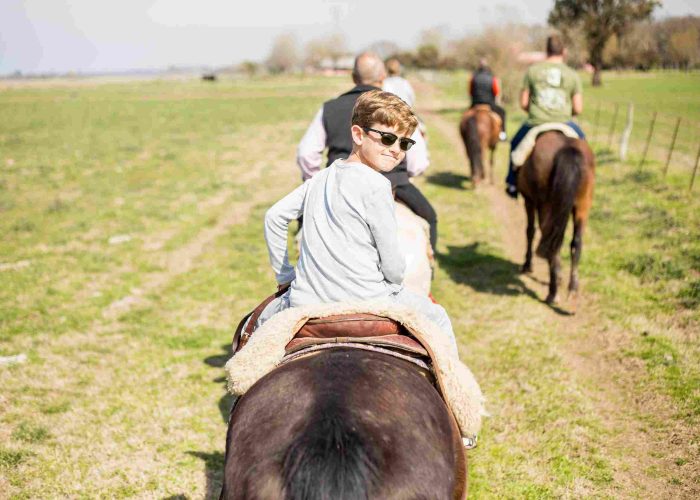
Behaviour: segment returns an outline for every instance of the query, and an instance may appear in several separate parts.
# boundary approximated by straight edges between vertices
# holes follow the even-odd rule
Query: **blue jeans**
[[[513,137],[511,141],[511,153],[517,147],[527,134],[534,126],[525,122]],[[508,173],[506,179],[506,183],[512,186],[516,186],[516,176],[513,167],[512,161],[509,154],[509,164]],[[577,123],[571,120],[565,123],[575,130],[581,139],[585,139],[585,134]]]

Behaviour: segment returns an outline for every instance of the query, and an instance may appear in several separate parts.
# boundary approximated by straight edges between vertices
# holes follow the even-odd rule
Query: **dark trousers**
[[[527,134],[534,126],[530,125],[526,121],[520,128],[513,137],[511,141],[511,153],[517,147]],[[516,177],[512,162],[509,154],[509,166],[506,181],[507,184],[514,186],[516,185]],[[565,123],[573,128],[577,133],[581,139],[585,139],[585,134],[577,123],[571,120]]]
[[[395,191],[395,195],[396,199],[402,202],[410,208],[414,213],[428,222],[429,226],[431,247],[436,251],[437,233],[437,216],[435,211],[425,196],[411,183],[396,186]]]

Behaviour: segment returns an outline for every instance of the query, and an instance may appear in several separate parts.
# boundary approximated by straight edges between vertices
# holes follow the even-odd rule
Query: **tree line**
[[[600,69],[627,69],[648,70],[657,68],[689,70],[700,67],[700,16],[673,17],[660,20],[651,19],[652,10],[659,4],[654,0],[557,0],[549,17],[549,25],[508,24],[485,27],[481,32],[457,38],[447,38],[441,28],[425,29],[414,48],[405,49],[390,41],[379,41],[365,48],[376,52],[382,57],[397,57],[405,67],[420,69],[474,69],[480,58],[486,58],[495,71],[506,75],[511,69],[521,70],[523,63],[528,63],[527,54],[542,51],[546,37],[554,28],[562,33],[567,43],[569,64],[575,67],[591,66],[593,70],[593,84],[600,84]],[[263,64],[247,61],[238,68],[251,74],[261,71],[276,73],[314,71],[325,69],[346,69],[348,59],[353,55],[344,36],[337,34],[312,40],[302,47],[293,34],[283,34],[275,39],[268,57]]]

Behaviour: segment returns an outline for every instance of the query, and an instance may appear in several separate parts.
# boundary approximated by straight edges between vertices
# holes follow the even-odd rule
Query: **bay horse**
[[[236,404],[231,413],[227,437],[222,499],[348,500],[378,498],[462,499],[466,497],[466,459],[459,431],[452,416],[424,370],[408,361],[382,353],[339,346],[296,359],[278,367],[257,382]]]
[[[575,300],[579,288],[578,267],[582,251],[582,239],[592,205],[595,173],[595,161],[593,152],[585,140],[567,137],[558,131],[547,131],[538,136],[533,151],[519,171],[517,183],[518,191],[523,194],[527,216],[527,247],[523,272],[532,272],[532,244],[535,232],[535,212],[538,219],[542,235],[536,250],[537,255],[548,260],[550,272],[549,292],[545,301],[549,304],[557,303],[558,289],[561,282],[561,264],[559,254],[570,215],[572,216],[574,228],[571,244],[571,266],[568,290]]]
[[[490,182],[494,184],[493,159],[496,146],[499,140],[500,125],[499,121],[494,115],[489,105],[477,105],[464,112],[460,121],[460,132],[471,167],[472,182],[476,185],[486,178],[487,172]]]

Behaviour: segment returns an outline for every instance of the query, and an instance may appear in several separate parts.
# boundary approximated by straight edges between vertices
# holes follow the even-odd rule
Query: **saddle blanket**
[[[551,122],[536,126],[530,129],[518,146],[511,152],[511,159],[515,169],[523,165],[533,150],[537,137],[542,133],[549,131],[559,131],[568,137],[573,138],[579,138],[579,136],[573,128],[564,123],[559,123]]]
[[[463,438],[475,439],[480,429],[482,416],[486,416],[482,392],[474,376],[467,366],[461,362],[454,346],[438,326],[420,314],[402,305],[385,301],[362,301],[310,305],[287,309],[275,315],[261,326],[242,349],[225,364],[229,393],[238,396],[243,395],[260,379],[280,364],[285,356],[285,347],[303,325],[311,318],[320,318],[342,314],[368,313],[389,318],[401,323],[431,354],[434,371],[440,392],[454,415]]]

